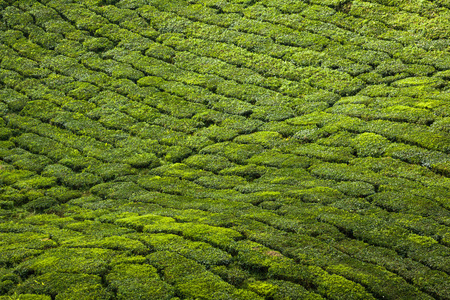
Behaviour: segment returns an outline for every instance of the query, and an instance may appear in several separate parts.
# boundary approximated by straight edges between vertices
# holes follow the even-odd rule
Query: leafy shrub
[[[196,274],[201,273],[205,271],[205,267],[177,253],[168,251],[157,251],[150,254],[146,257],[149,263],[154,266],[159,270],[161,270],[165,277],[165,280],[172,284],[177,281],[183,280],[183,278],[191,274]]]
[[[166,193],[178,195],[184,195],[190,193],[200,192],[202,187],[190,181],[173,177],[148,176],[141,176],[138,180],[138,184],[146,189]]]
[[[221,175],[233,175],[245,178],[246,180],[250,181],[258,178],[265,174],[267,170],[267,168],[253,164],[245,164],[247,165],[232,167],[223,169],[218,173]]]
[[[369,201],[378,206],[380,206],[388,210],[388,211],[401,212],[420,215],[425,216],[432,214],[436,216],[440,216],[441,206],[425,198],[419,196],[413,195],[405,195],[402,193],[391,191],[384,192],[380,192],[374,195],[370,195]]]
[[[234,164],[227,159],[225,157],[211,154],[197,154],[191,156],[183,161],[186,165],[191,166],[196,168],[214,172],[219,172],[220,170],[234,166]]]
[[[129,299],[129,297],[139,297],[157,299],[171,299],[174,294],[174,289],[169,285],[160,279],[156,269],[153,266],[144,264],[143,265],[129,264],[120,264],[115,266],[110,273],[106,276],[106,280],[117,293],[118,299]],[[124,277],[126,278],[124,282]]]
[[[315,157],[326,161],[337,162],[345,162],[350,160],[354,158],[354,156],[351,149],[347,147],[329,147],[316,144],[305,144],[292,149],[291,152],[298,155],[302,155]]]
[[[40,172],[44,169],[46,165],[50,164],[53,161],[46,157],[47,156],[33,154],[31,153],[26,153],[22,154],[18,154],[5,157],[5,161],[9,161],[13,162],[13,165],[18,168],[21,169],[29,170],[35,172]]]
[[[356,136],[352,141],[352,145],[357,151],[358,156],[365,156],[378,157],[384,154],[385,149],[389,146],[389,141],[384,137],[377,134],[371,133],[363,133]]]
[[[203,176],[196,179],[195,182],[200,185],[204,186],[208,188],[217,189],[230,189],[238,185],[245,184],[246,180],[239,176],[234,176],[226,175],[222,176],[214,175],[209,175],[207,176]]]
[[[91,157],[79,156],[78,157],[74,157],[66,158],[60,160],[59,163],[70,168],[75,171],[81,171],[84,169],[92,167],[90,166],[95,166],[101,164],[97,159]]]
[[[240,134],[249,134],[257,130],[259,126],[263,125],[265,123],[260,120],[250,118],[246,118],[242,116],[228,115],[225,119],[221,121],[221,126],[231,130],[235,130]]]
[[[3,102],[7,104],[9,109],[13,111],[20,111],[26,104],[28,102],[28,98],[24,95],[13,90],[6,88],[8,89],[4,89],[0,90],[0,93],[2,101]]]
[[[427,127],[422,125],[404,124],[381,120],[367,122],[361,129],[365,131],[376,133],[390,139],[395,139],[396,141],[414,143],[426,149],[442,151],[443,152],[449,152],[447,150],[449,142],[448,138],[444,136],[430,132]]]
[[[148,248],[144,246],[141,242],[137,241],[121,236],[116,236],[112,236],[99,238],[94,240],[83,238],[72,239],[64,242],[64,246],[71,248],[94,248],[109,249],[123,251],[128,251],[134,254],[146,254],[149,252]],[[71,229],[75,229],[78,227],[70,226]]]
[[[249,144],[259,144],[266,148],[274,148],[279,145],[282,141],[282,135],[277,132],[261,131],[260,131],[246,135],[241,135],[235,138],[234,142],[238,143]]]
[[[230,266],[224,266],[222,265],[218,266],[214,266],[209,269],[215,274],[220,276],[223,280],[231,284],[236,286],[240,286],[244,281],[250,277],[250,273],[246,270],[241,268],[235,264],[231,264]]]
[[[41,212],[42,212],[57,205],[58,203],[54,198],[48,197],[40,197],[35,200],[29,202],[23,206],[26,209],[30,211]]]
[[[86,188],[99,183],[103,180],[100,177],[88,172],[76,173],[69,168],[62,165],[57,164],[55,165],[48,165],[43,171],[44,176],[53,176],[57,178],[64,184],[77,189],[80,188]]]
[[[203,298],[228,299],[232,297],[238,299],[263,299],[254,293],[249,291],[236,289],[235,287],[225,282],[219,277],[209,272],[204,272],[196,275],[186,276],[184,282],[177,283],[177,288],[181,294],[190,297],[190,296]]]
[[[88,170],[94,174],[99,175],[104,180],[110,180],[121,176],[137,174],[137,170],[133,168],[129,165],[125,164],[111,163],[113,164],[103,163],[105,164],[100,164],[88,167]]]
[[[259,154],[254,155],[245,162],[252,164],[262,165],[274,167],[295,168],[306,168],[310,166],[313,162],[313,160],[307,157],[284,153],[274,150],[270,151],[266,151]]]
[[[363,197],[368,196],[375,193],[375,191],[374,186],[368,183],[359,181],[345,181],[341,182],[336,185],[336,189],[345,194],[350,196],[359,197]]]
[[[72,156],[79,155],[79,151],[75,149],[68,147],[46,137],[42,137],[38,135],[31,133],[25,133],[14,139],[14,142],[33,153],[38,154],[44,154],[50,158],[50,159],[57,160]]]
[[[211,175],[211,173],[206,171],[193,168],[189,167],[185,164],[181,163],[172,164],[164,165],[160,167],[154,169],[149,173],[161,176],[173,176],[178,177],[182,179],[193,180],[201,176]]]
[[[34,61],[30,59],[22,57],[13,57],[15,56],[8,57],[4,58],[0,64],[0,67],[7,69],[11,69],[19,73],[24,76],[28,76],[38,78],[43,78],[49,75],[51,71],[47,69],[39,67],[39,65]]]
[[[436,120],[430,127],[437,130],[450,132],[450,117],[444,117],[444,118]]]
[[[306,95],[304,99],[308,102],[325,102],[330,105],[334,105],[340,98],[338,94],[327,91],[320,91],[318,92]]]
[[[153,168],[158,166],[161,164],[159,160],[154,153],[145,152],[140,149],[134,149],[130,147],[120,148],[100,149],[96,148],[86,149],[86,155],[94,157],[105,161],[109,163],[114,163],[127,164],[137,168],[147,167],[148,168]]]
[[[136,184],[137,183],[131,182],[106,182],[104,183],[98,184],[92,187],[90,191],[94,194],[104,198],[121,199],[127,199],[134,195],[138,195],[145,191]]]
[[[226,141],[231,140],[237,136],[238,132],[235,130],[231,130],[227,128],[218,126],[216,125],[212,125],[208,127],[205,127],[197,131],[196,134],[201,136],[205,136],[212,140],[216,142],[222,142]]]
[[[111,299],[111,294],[107,293],[105,289],[101,285],[101,279],[98,275],[78,274],[74,274],[55,272],[49,272],[39,276],[32,277],[22,283],[21,286],[16,289],[19,293],[28,293],[45,294],[50,295],[59,299],[66,299],[63,297],[70,297],[67,299],[74,299],[75,296],[88,298],[95,297],[101,297],[107,299]]]
[[[50,296],[33,294],[18,294],[20,295],[15,294],[12,296],[0,296],[0,299],[5,300],[15,299],[11,297],[13,297],[17,296],[21,298],[19,299],[26,300],[50,300],[51,298]]]
[[[101,223],[98,221],[86,220],[78,222],[71,220],[73,221],[63,225],[65,229],[69,229],[71,233],[77,233],[61,241],[68,245],[79,246],[93,242],[89,245],[102,245],[109,249],[115,247],[119,247],[138,250],[138,252],[143,250],[142,246],[138,243],[124,243],[120,246],[121,239],[116,239],[115,236],[121,236],[135,231],[129,228],[121,228],[109,223]],[[70,204],[95,209],[94,205],[101,206],[101,200],[97,197],[90,196],[86,197],[83,197],[70,201]],[[82,234],[94,237],[92,241],[86,240]],[[101,240],[107,237],[114,237],[103,241]],[[93,248],[102,248],[93,246]],[[128,240],[124,241],[128,242]]]
[[[114,251],[96,248],[90,249],[77,248],[73,249],[65,248],[50,249],[42,255],[26,261],[22,263],[17,267],[17,271],[20,274],[29,274],[34,272],[36,274],[43,274],[51,272],[74,273],[83,273],[83,276],[91,276],[86,274],[101,275],[107,273],[107,266],[111,258],[115,255]],[[58,277],[48,276],[50,279],[59,281]]]
[[[306,290],[302,285],[293,283],[288,281],[276,280],[271,279],[271,280],[266,281],[270,284],[276,288],[272,296],[274,300],[283,299],[294,299],[300,296],[306,299],[310,300],[315,299],[319,300],[320,299],[324,299],[320,295],[310,291]]]
[[[206,265],[221,265],[230,263],[231,259],[231,255],[204,242],[196,242],[185,239],[177,235],[160,233],[156,234],[152,234],[141,238],[151,249],[158,251],[171,251],[180,254],[189,259],[191,259],[199,263]]]
[[[201,224],[175,223],[169,220],[165,222],[152,224],[144,227],[144,232],[154,233],[155,232],[164,232],[177,234],[181,233],[187,238],[205,242],[222,249],[229,249],[234,243],[236,239],[241,237],[240,233],[232,229]],[[167,218],[163,220],[167,220],[172,218]]]

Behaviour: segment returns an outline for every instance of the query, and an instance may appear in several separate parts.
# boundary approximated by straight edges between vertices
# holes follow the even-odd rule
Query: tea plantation
[[[205,299],[217,300],[360,299],[450,299],[450,0],[0,0],[0,300]]]

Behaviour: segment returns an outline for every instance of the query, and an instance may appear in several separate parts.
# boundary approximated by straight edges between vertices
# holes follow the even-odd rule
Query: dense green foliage
[[[450,0],[0,0],[0,299],[42,300],[89,299],[210,299],[214,300],[363,299],[450,299]]]

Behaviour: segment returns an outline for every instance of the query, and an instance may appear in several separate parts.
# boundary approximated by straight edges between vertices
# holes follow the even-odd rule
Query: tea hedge
[[[448,19],[450,4],[445,1],[328,0],[324,1],[262,0],[120,0],[0,1],[0,299],[377,299],[450,299],[449,273],[450,221],[450,180]]]

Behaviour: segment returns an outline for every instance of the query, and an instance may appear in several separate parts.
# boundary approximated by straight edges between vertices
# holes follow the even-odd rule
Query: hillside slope
[[[450,299],[450,0],[308,0],[0,0],[0,299],[174,299],[268,299]]]

